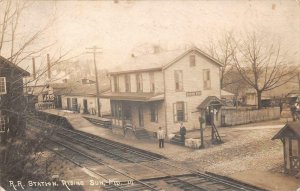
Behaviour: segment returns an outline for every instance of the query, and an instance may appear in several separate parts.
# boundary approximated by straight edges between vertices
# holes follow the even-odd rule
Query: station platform
[[[99,127],[90,122],[84,118],[84,115],[78,113],[74,113],[69,111],[52,109],[42,110],[42,112],[48,113],[54,115],[60,116],[66,118],[73,127],[76,130],[91,134],[97,136],[111,140],[125,144],[141,149],[159,154],[169,158],[173,157],[175,153],[184,153],[188,151],[193,149],[165,142],[164,148],[159,148],[158,144],[158,140],[152,139],[147,141],[136,139],[130,139],[123,136],[117,133],[113,133],[111,129]]]

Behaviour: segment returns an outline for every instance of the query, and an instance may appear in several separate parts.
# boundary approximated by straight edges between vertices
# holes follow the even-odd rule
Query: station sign
[[[51,87],[46,88],[48,89],[48,90],[47,94],[43,94],[43,98],[42,96],[43,102],[53,102],[54,101],[54,97],[55,97],[53,93],[53,88]]]
[[[186,92],[186,97],[197,96],[201,96],[202,94],[202,92],[200,91],[193,91],[189,92]]]

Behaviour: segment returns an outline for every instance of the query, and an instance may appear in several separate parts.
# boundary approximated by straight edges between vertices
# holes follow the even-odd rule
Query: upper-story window
[[[195,66],[196,64],[196,59],[195,55],[191,55],[189,56],[190,66]]]
[[[119,92],[119,80],[118,76],[115,76],[113,77],[114,81],[114,90],[115,92]]]
[[[150,74],[149,72],[150,84],[150,92],[155,92],[155,85],[154,78],[154,74],[152,71]]]
[[[6,82],[6,78],[4,77],[0,77],[0,95],[5,94],[7,93]]]
[[[125,76],[125,92],[131,92],[131,84],[130,75],[128,74],[126,75]]]
[[[178,91],[182,91],[183,89],[183,77],[182,70],[176,70],[174,71],[175,83],[175,90]]]
[[[209,69],[205,69],[203,70],[204,84],[204,89],[207,89],[205,90],[210,89],[211,89],[211,83],[210,70]]]
[[[142,74],[136,74],[136,78],[137,92],[142,92],[143,90],[143,83]]]

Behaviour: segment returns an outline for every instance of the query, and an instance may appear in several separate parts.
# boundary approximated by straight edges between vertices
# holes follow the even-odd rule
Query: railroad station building
[[[156,52],[152,54],[137,56],[132,55],[128,61],[121,66],[109,73],[111,81],[111,91],[100,96],[111,99],[112,122],[114,126],[124,127],[129,124],[134,128],[143,128],[148,131],[152,132],[156,132],[159,126],[164,127],[168,134],[178,132],[181,121],[187,129],[199,128],[199,107],[204,100],[209,106],[210,97],[212,102],[218,102],[221,96],[220,81],[220,71],[221,63],[220,63],[203,52],[196,47],[193,47],[187,50],[181,50],[161,52]],[[214,110],[214,122],[218,127],[221,121],[219,110]]]

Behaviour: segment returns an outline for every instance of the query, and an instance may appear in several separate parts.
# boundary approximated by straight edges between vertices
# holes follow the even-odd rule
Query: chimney
[[[47,54],[47,63],[48,75],[48,79],[52,78],[51,77],[51,67],[50,60],[50,56],[51,55]]]
[[[153,48],[153,53],[155,54],[160,52],[160,46],[156,45],[154,45]]]
[[[35,65],[35,59],[33,56],[32,61],[32,68],[33,66],[32,71],[33,80],[37,79],[36,78],[36,74]]]

